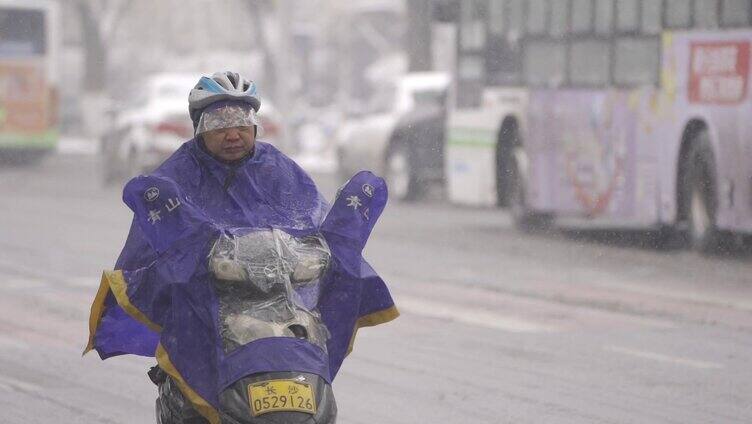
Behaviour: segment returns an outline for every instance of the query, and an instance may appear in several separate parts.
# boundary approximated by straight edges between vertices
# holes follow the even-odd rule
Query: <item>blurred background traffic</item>
[[[226,1],[218,3],[209,1],[168,1],[50,2],[39,10],[23,12],[44,20],[46,25],[18,30],[23,41],[45,43],[45,50],[34,53],[50,67],[44,78],[50,91],[50,113],[59,110],[58,126],[63,141],[96,150],[106,159],[102,177],[105,182],[122,182],[124,178],[152,169],[193,133],[185,112],[187,93],[201,75],[231,68],[257,82],[263,97],[261,138],[271,142],[308,165],[327,171],[336,170],[339,158],[347,157],[346,172],[375,165],[382,171],[384,151],[394,132],[398,121],[419,106],[435,107],[431,114],[416,119],[432,119],[437,131],[442,125],[450,74],[434,71],[430,58],[435,53],[430,46],[430,27],[433,17],[426,2],[411,12],[403,1]],[[442,164],[439,156],[430,163],[437,178]],[[355,149],[337,149],[337,144],[362,144]],[[440,43],[447,56],[454,48]],[[408,12],[418,22],[409,25]],[[438,138],[432,142],[438,150],[440,142]]]
[[[436,193],[454,204],[507,207],[520,229],[556,221],[568,227],[642,230],[659,233],[658,247],[689,247],[710,253],[743,246],[752,230],[751,130],[740,118],[752,108],[748,97],[750,5],[747,0],[647,1],[633,0],[532,1],[368,0],[347,2],[279,0],[173,1],[74,1],[5,2],[3,9],[2,73],[4,77],[2,156],[33,163],[52,150],[78,149],[95,152],[102,158],[99,179],[105,184],[121,183],[134,175],[152,170],[193,133],[185,112],[186,94],[200,75],[223,69],[237,70],[258,83],[263,99],[261,139],[269,140],[313,172],[335,173],[342,181],[359,169],[371,169],[388,179],[393,199],[414,200]]]

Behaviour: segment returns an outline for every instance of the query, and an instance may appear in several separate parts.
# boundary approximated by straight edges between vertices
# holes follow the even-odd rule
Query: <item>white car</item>
[[[349,176],[360,170],[371,170],[385,177],[391,196],[401,200],[410,200],[419,197],[428,184],[443,181],[443,158],[445,102],[450,79],[445,73],[410,73],[401,78],[396,85],[390,108],[384,111],[347,120],[340,128],[337,135],[337,146],[338,168],[341,176]]]
[[[199,79],[201,75],[178,73],[161,73],[151,76],[143,85],[143,97],[136,100],[129,106],[115,115],[110,130],[106,132],[101,141],[101,150],[104,160],[104,177],[107,184],[142,173],[151,171],[178,148],[184,142],[193,136],[193,127],[188,112],[188,94]]]

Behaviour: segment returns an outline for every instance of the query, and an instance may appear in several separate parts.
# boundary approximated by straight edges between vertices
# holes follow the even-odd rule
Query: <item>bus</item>
[[[52,1],[32,0],[0,0],[0,157],[23,162],[34,161],[55,148],[58,140],[57,122],[58,118],[57,58],[58,50],[57,45],[60,39],[57,3]]]
[[[524,226],[542,219],[589,228],[661,229],[701,251],[715,250],[727,234],[746,235],[752,232],[752,104],[749,93],[752,0],[464,0],[457,3],[456,103],[447,121],[446,162],[448,196],[452,202],[479,206],[506,205],[517,223]]]

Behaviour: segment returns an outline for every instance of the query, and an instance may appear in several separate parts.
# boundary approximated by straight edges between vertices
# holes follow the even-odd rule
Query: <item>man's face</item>
[[[205,146],[213,156],[225,161],[233,161],[238,160],[249,154],[253,148],[255,141],[255,131],[253,126],[243,126],[239,127],[234,127],[211,130],[202,134]]]

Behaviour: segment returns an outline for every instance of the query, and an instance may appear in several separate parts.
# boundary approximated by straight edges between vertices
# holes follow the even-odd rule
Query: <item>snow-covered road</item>
[[[752,262],[744,251],[730,258],[704,258],[690,252],[662,252],[630,245],[612,246],[585,238],[572,239],[558,233],[525,235],[514,230],[503,210],[459,208],[436,201],[413,204],[390,203],[373,234],[365,255],[387,281],[403,316],[381,327],[363,329],[334,386],[341,423],[648,423],[744,423],[752,421],[752,367],[747,359],[752,349]],[[95,155],[52,156],[36,167],[0,169],[0,423],[153,423],[155,388],[144,374],[153,359],[121,357],[102,362],[93,354],[80,358],[88,333],[88,307],[98,287],[101,270],[112,266],[130,226],[130,214],[120,200],[119,188],[102,186]],[[329,197],[340,183],[327,174],[316,177]]]

